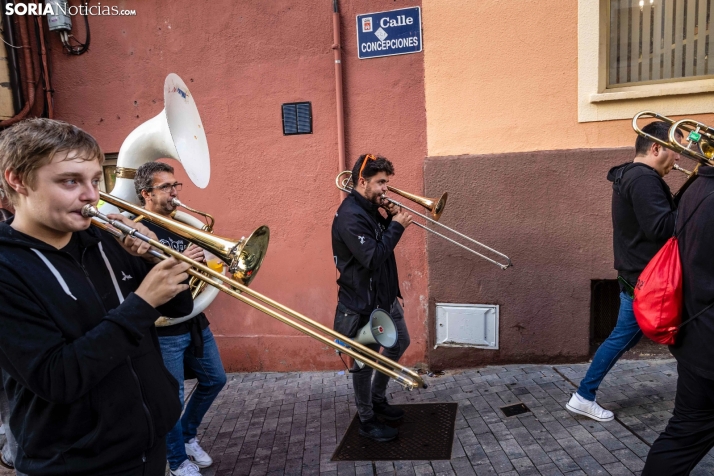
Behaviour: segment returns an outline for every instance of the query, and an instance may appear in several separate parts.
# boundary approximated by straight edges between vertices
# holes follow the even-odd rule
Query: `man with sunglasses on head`
[[[198,384],[187,405],[184,414],[167,436],[167,457],[172,475],[181,476],[200,475],[199,468],[207,468],[214,461],[200,446],[196,438],[197,429],[210,406],[226,382],[226,376],[217,346],[205,314],[199,313],[194,317],[178,324],[157,328],[161,350],[166,367],[179,383],[179,399],[184,402],[184,364],[198,378]],[[173,166],[160,162],[148,162],[137,169],[134,183],[137,195],[146,210],[168,217],[177,209],[172,200],[177,197],[182,185],[175,180]],[[144,224],[156,234],[160,242],[196,261],[205,261],[202,249],[183,238],[145,220]]]
[[[354,188],[337,210],[332,224],[332,245],[335,264],[340,274],[337,282],[339,286],[338,301],[334,325],[335,330],[348,337],[354,337],[359,329],[367,323],[372,312],[378,308],[388,311],[394,321],[398,334],[397,342],[393,347],[382,350],[385,357],[398,361],[410,344],[410,339],[404,319],[403,309],[397,298],[401,297],[394,250],[406,228],[412,221],[411,216],[383,199],[383,194],[387,192],[387,184],[394,171],[392,163],[385,158],[368,154],[359,157],[352,174]],[[388,404],[386,394],[389,377],[379,372],[374,375],[371,367],[354,365],[351,370],[356,403],[360,422],[360,434],[379,442],[385,442],[396,438],[398,431],[380,421],[377,414],[386,420],[400,420],[404,414],[403,410]],[[372,350],[379,351],[379,344],[366,345]],[[380,208],[386,209],[386,216],[381,215]]]

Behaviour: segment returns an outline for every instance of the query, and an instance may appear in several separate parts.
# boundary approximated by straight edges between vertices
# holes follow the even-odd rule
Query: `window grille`
[[[711,45],[710,22],[714,0],[609,0],[608,87],[657,82],[668,82],[714,75],[714,61],[710,61],[708,57]]]
[[[299,102],[297,103],[287,103],[282,105],[282,109],[283,131],[284,135],[308,134],[312,134],[312,123],[311,102]]]

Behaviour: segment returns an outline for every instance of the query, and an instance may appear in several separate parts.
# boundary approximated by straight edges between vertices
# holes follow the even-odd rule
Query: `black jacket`
[[[377,307],[389,310],[395,299],[401,296],[394,250],[404,230],[403,226],[389,217],[385,218],[379,213],[378,207],[353,190],[347,198],[342,202],[335,215],[332,227],[332,245],[335,264],[340,274],[337,282],[339,286],[338,301],[348,308],[362,315],[368,315]]]
[[[711,245],[714,234],[714,193],[702,201],[706,195],[714,191],[714,167],[704,166],[699,169],[699,177],[682,196],[679,205],[680,216],[677,224],[683,284],[683,321],[700,312],[714,300],[714,256]],[[714,306],[684,326],[678,332],[675,345],[670,347],[671,352],[678,360],[707,378],[714,380]],[[694,214],[694,209],[702,202]]]
[[[133,293],[151,268],[143,259],[131,256],[110,235],[93,228],[73,234],[81,264],[70,254],[14,230],[6,223],[0,223],[0,366],[3,370],[5,386],[12,408],[9,424],[19,445],[15,468],[31,475],[99,475],[106,471],[141,467],[143,452],[151,447],[173,427],[181,412],[177,383],[164,366],[153,323],[160,315],[181,316],[191,312],[193,304],[189,291],[184,292],[157,310]],[[117,287],[125,299],[120,305]]]
[[[654,169],[645,164],[630,162],[611,168],[606,178],[613,183],[612,206],[614,267],[630,284],[635,285],[639,276],[650,260],[673,234],[677,213],[669,187]]]

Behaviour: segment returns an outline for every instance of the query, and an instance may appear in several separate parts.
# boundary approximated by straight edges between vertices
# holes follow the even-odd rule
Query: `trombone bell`
[[[246,286],[253,280],[265,257],[269,241],[269,227],[260,225],[247,239],[243,237],[237,242],[230,239],[209,233],[178,221],[146,210],[114,196],[100,192],[101,200],[136,215],[141,215],[144,219],[194,243],[198,246],[209,251],[223,261],[227,263],[233,279]]]
[[[448,192],[445,192],[439,199],[422,197],[414,194],[409,193],[387,185],[389,191],[408,199],[420,205],[429,211],[433,220],[438,221],[445,208],[446,203],[448,196]]]

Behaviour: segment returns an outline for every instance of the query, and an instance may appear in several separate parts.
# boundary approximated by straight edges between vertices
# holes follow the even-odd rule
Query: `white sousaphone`
[[[164,85],[164,110],[132,131],[122,144],[117,159],[115,186],[111,192],[112,196],[140,207],[140,202],[134,188],[134,179],[137,169],[145,163],[164,158],[174,159],[181,163],[191,181],[199,188],[206,188],[210,179],[210,158],[206,136],[195,102],[188,88],[178,75],[171,73],[166,77]],[[246,285],[253,278],[263,260],[269,237],[269,229],[263,226],[254,231],[250,237],[232,245],[228,240],[216,237],[223,244],[228,243],[228,252],[219,257],[225,260],[230,253],[229,271],[237,278],[235,267],[245,266],[247,260],[250,268],[241,281]],[[190,319],[202,312],[211,304],[221,290],[213,286],[205,286],[195,298],[193,310],[189,315],[179,318],[160,317],[156,322],[157,326],[171,326]],[[171,216],[177,221],[199,229],[204,228],[204,222],[189,214],[178,210]],[[103,214],[120,213],[120,209],[106,201],[98,207]]]

